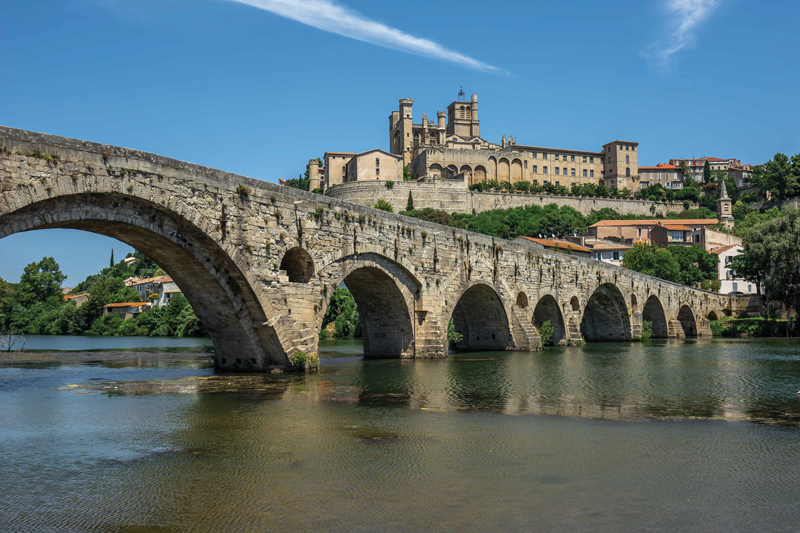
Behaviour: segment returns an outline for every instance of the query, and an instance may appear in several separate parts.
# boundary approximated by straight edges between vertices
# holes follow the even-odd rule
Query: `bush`
[[[385,184],[385,187],[390,190],[392,189],[394,185],[394,181],[392,180],[387,180]]]
[[[290,363],[296,368],[305,372],[313,371],[319,368],[319,353],[308,353],[301,351],[293,352],[289,357]]]
[[[643,341],[647,341],[651,339],[653,334],[652,323],[653,322],[645,320],[642,324],[641,339]]]
[[[388,212],[393,213],[393,208],[391,204],[387,201],[383,199],[380,199],[375,203],[374,208]]]
[[[552,346],[553,344],[554,329],[552,325],[550,319],[542,323],[539,327],[539,333],[541,340],[543,346]]]

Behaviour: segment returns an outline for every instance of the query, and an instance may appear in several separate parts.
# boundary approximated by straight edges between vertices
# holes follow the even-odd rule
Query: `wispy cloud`
[[[670,33],[668,38],[653,43],[643,52],[643,56],[663,68],[668,68],[673,55],[683,49],[693,44],[698,27],[707,20],[714,10],[721,4],[723,0],[664,0],[664,7],[670,20],[668,29]]]
[[[383,47],[410,53],[430,58],[453,63],[477,70],[503,72],[501,69],[444,47],[433,41],[413,36],[381,23],[374,21],[351,9],[329,0],[228,0],[251,6],[326,31]]]

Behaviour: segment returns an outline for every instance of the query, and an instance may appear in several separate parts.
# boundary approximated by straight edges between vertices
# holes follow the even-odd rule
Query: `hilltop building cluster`
[[[680,189],[686,176],[701,182],[707,160],[713,170],[720,170],[735,178],[738,188],[748,188],[753,168],[735,159],[722,159],[710,157],[674,159],[652,166],[639,166],[639,142],[616,140],[603,144],[600,150],[582,150],[518,144],[516,137],[503,135],[499,143],[488,141],[481,136],[477,94],[467,100],[462,90],[457,99],[448,105],[446,111],[437,111],[435,120],[429,119],[425,112],[419,122],[413,122],[413,98],[400,99],[398,108],[388,116],[389,151],[377,148],[361,152],[325,152],[322,169],[316,159],[309,160],[310,191],[318,188],[325,190],[344,183],[380,180],[392,181],[461,178],[466,186],[485,181],[515,182],[526,181],[534,185],[578,186],[590,184],[634,191],[658,183],[669,189]]]

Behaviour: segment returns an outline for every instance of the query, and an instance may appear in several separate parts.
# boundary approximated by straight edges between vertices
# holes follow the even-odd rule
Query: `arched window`
[[[626,168],[626,177],[630,177],[630,168]]]
[[[465,107],[463,106],[460,107],[460,112],[459,117],[461,118],[465,118]]]

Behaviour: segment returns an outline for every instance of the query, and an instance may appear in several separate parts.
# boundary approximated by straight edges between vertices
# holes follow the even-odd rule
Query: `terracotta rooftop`
[[[627,250],[631,248],[631,246],[624,245],[617,243],[604,242],[590,243],[585,243],[590,246],[592,250],[596,250],[597,251],[602,250],[606,251],[611,250]]]
[[[706,225],[714,225],[718,223],[718,219],[664,219],[642,220],[607,220],[598,222],[588,227],[608,227],[631,226],[651,226],[668,224],[671,225],[685,225],[689,226]]]
[[[571,242],[558,240],[534,238],[523,236],[522,238],[535,242],[549,248],[565,249],[571,249],[575,251],[591,252],[591,249],[585,247]]]
[[[173,281],[171,277],[167,275],[162,276],[140,279],[131,283],[130,286],[134,286],[151,283],[165,283]]]
[[[147,305],[150,305],[146,302],[130,302],[126,303],[120,303],[108,304],[104,306],[105,308],[128,307],[139,307]]]
[[[741,245],[735,244],[733,245],[728,245],[717,248],[712,250],[711,253],[718,254],[718,255],[724,252]]]
[[[679,231],[691,231],[691,228],[688,227],[683,225],[663,225],[664,228],[668,230]]]
[[[646,170],[651,170],[678,169],[679,167],[673,165],[667,164],[658,164],[654,167],[645,167],[641,166],[640,165],[639,170],[645,169]]]

